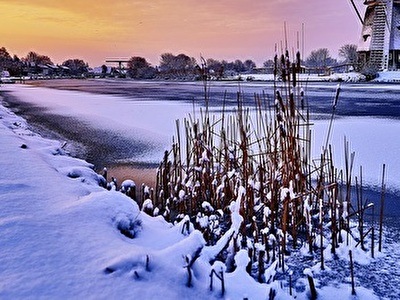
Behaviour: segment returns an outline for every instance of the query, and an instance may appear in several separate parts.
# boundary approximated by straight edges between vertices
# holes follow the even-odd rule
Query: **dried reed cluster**
[[[241,249],[248,250],[250,259],[249,270],[260,282],[267,282],[264,273],[266,266],[277,260],[284,270],[285,258],[292,249],[307,245],[310,253],[320,254],[322,268],[324,268],[323,250],[329,245],[333,254],[341,243],[348,241],[351,234],[350,219],[352,215],[358,216],[359,243],[364,250],[366,234],[374,230],[369,228],[365,234],[364,213],[370,207],[362,198],[362,181],[357,183],[357,207],[351,204],[352,177],[354,153],[350,154],[347,141],[345,145],[346,168],[343,172],[335,168],[328,134],[326,145],[315,160],[312,156],[312,135],[309,109],[303,88],[297,79],[300,68],[300,54],[295,55],[295,60],[292,64],[287,50],[281,57],[275,56],[275,99],[270,99],[265,95],[254,95],[255,107],[243,107],[243,93],[237,92],[237,106],[234,112],[227,112],[224,101],[222,112],[217,116],[209,111],[209,83],[207,79],[207,65],[203,63],[205,108],[176,123],[177,131],[171,150],[166,152],[157,172],[157,181],[152,201],[153,214],[162,214],[167,221],[178,222],[185,218],[201,231],[208,245],[214,245],[221,241],[225,243],[216,259],[224,260],[229,268],[229,252],[237,253]],[[331,127],[340,91],[338,87],[332,107]],[[222,239],[228,232],[230,237]]]

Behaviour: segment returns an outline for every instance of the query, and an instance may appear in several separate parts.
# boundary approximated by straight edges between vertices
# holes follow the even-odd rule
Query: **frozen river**
[[[2,95],[6,104],[40,130],[43,134],[67,141],[73,154],[94,164],[97,170],[117,164],[140,167],[155,167],[162,158],[163,152],[170,147],[172,137],[175,133],[175,120],[183,118],[204,105],[204,94],[202,82],[146,82],[115,80],[62,80],[39,82],[44,86],[51,85],[54,89],[24,85],[8,85],[2,87]],[[334,146],[336,165],[340,167],[343,163],[343,143],[344,135],[350,141],[351,149],[356,152],[355,171],[362,165],[364,172],[363,177],[368,188],[369,198],[378,199],[382,165],[387,164],[387,175],[388,195],[387,208],[388,214],[400,216],[399,194],[400,186],[400,86],[392,84],[353,84],[343,83],[336,114],[331,142]],[[273,99],[273,84],[257,82],[212,82],[210,86],[210,107],[218,113],[224,101],[228,109],[237,106],[237,91],[242,90],[245,106],[254,107],[254,94],[263,94],[266,99]],[[325,140],[336,84],[330,83],[309,83],[303,85],[311,109],[314,125],[315,155],[319,152]]]

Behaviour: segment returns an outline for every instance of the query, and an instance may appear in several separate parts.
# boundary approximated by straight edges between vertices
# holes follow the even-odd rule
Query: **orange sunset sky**
[[[337,57],[338,49],[345,44],[358,42],[361,26],[348,0],[193,0],[26,0],[0,0],[0,47],[5,47],[11,55],[25,56],[29,51],[35,51],[52,59],[54,63],[61,63],[70,58],[79,58],[89,63],[91,67],[102,65],[107,58],[128,58],[134,56],[143,56],[155,66],[159,63],[160,54],[167,52],[175,54],[184,53],[197,59],[202,55],[206,58],[225,59],[252,59],[260,66],[265,60],[273,57],[275,45],[284,39],[283,25],[286,20],[290,44],[296,48],[297,34],[305,23],[305,55],[318,48],[328,48],[333,57]],[[360,9],[364,11],[362,0],[356,0]]]

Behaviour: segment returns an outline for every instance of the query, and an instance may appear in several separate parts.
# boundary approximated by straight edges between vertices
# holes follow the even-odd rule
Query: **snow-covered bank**
[[[334,73],[330,75],[306,74],[298,74],[298,80],[305,82],[366,82],[366,76],[358,72],[348,72],[346,73]],[[371,81],[377,83],[400,83],[400,71],[381,71],[383,72],[378,72],[376,78]],[[232,78],[238,81],[239,77],[243,80],[267,81],[272,82],[274,81],[274,74],[250,74],[246,75],[240,75]]]
[[[400,72],[398,71],[385,71],[383,72],[379,72],[377,78],[376,78],[372,81],[376,82],[395,83],[399,83],[400,81]]]
[[[60,142],[44,139],[28,130],[25,121],[0,106],[0,165],[4,176],[0,180],[0,262],[2,266],[0,270],[0,299],[41,298],[53,299],[60,298],[98,299],[132,297],[139,296],[143,299],[157,299],[161,293],[165,299],[190,298],[212,298],[205,286],[191,288],[187,288],[182,256],[190,253],[192,246],[202,246],[202,240],[195,234],[190,236],[182,235],[180,227],[173,227],[160,219],[148,217],[140,213],[137,205],[129,198],[117,192],[110,192],[98,187],[99,176],[92,171],[88,163],[65,155]],[[120,233],[120,227],[132,227],[137,237],[131,240]],[[144,269],[147,254],[150,258],[150,272]],[[114,274],[107,274],[110,268],[119,268]]]
[[[2,86],[2,90],[9,92],[22,101],[38,107],[45,108],[46,113],[61,116],[65,118],[71,117],[80,120],[72,127],[81,127],[90,126],[104,132],[112,132],[127,139],[132,140],[139,144],[151,144],[145,148],[149,151],[136,151],[134,159],[138,161],[147,162],[158,162],[164,150],[169,147],[171,134],[174,130],[175,126],[173,120],[181,117],[186,112],[191,110],[191,104],[172,102],[146,101],[146,99],[137,99],[138,101],[122,97],[81,92],[67,91],[44,88],[40,88],[24,85],[15,84],[13,85]]]
[[[360,73],[356,72],[348,72],[346,73],[336,73],[329,75],[307,74],[297,74],[299,81],[308,82],[334,82],[338,81],[345,82],[358,82],[365,81],[366,77]],[[274,74],[249,74],[247,75],[240,75],[233,78],[237,81],[239,77],[243,80],[267,81],[274,82]]]

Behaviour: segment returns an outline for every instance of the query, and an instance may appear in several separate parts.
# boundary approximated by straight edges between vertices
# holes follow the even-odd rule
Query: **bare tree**
[[[160,71],[164,73],[168,73],[172,72],[174,68],[174,64],[175,56],[171,53],[163,53],[162,55],[161,53],[160,66]]]
[[[190,57],[184,54],[180,54],[175,57],[175,66],[178,73],[182,73],[183,71],[183,75],[193,74],[196,64],[196,60],[192,57]]]
[[[13,60],[8,52],[5,47],[1,47],[0,50],[0,72],[3,71],[10,71],[13,65]]]
[[[273,73],[275,68],[275,63],[273,59],[269,59],[267,60],[263,63],[263,67],[265,68],[267,73]]]
[[[236,59],[233,64],[234,64],[234,70],[238,73],[240,73],[246,71],[245,65],[244,64],[241,60],[237,59]]]
[[[244,67],[247,72],[249,72],[253,71],[256,67],[256,65],[254,61],[250,59],[247,59],[244,63]]]
[[[320,49],[312,51],[310,55],[308,56],[306,60],[306,64],[308,67],[315,68],[318,72],[319,74],[319,71],[324,70],[329,66],[336,64],[336,60],[331,57],[328,49],[326,48],[320,48]]]
[[[35,65],[44,64],[53,64],[53,63],[49,57],[44,55],[41,55],[33,51],[30,51],[25,58],[23,58],[24,61],[30,63],[37,64]]]
[[[5,47],[1,47],[0,50],[0,68],[4,66],[3,65],[12,61],[12,59],[9,53],[6,49]]]
[[[155,68],[152,67],[149,62],[147,62],[145,58],[141,57],[131,57],[127,63],[128,73],[130,77],[138,79],[149,79],[154,77],[156,72]]]
[[[266,68],[273,68],[274,66],[274,60],[270,59],[266,60],[263,64],[263,67]]]
[[[165,53],[161,55],[160,66],[160,72],[170,76],[182,78],[190,76],[194,76],[196,69],[196,60],[192,57],[190,57],[184,54],[180,54],[176,56],[170,53]]]
[[[351,64],[354,69],[357,70],[357,62],[358,58],[357,51],[357,46],[353,44],[346,44],[339,49],[339,57],[341,57],[342,58],[344,63],[346,63]]]
[[[62,63],[62,65],[69,68],[71,72],[71,75],[81,75],[87,72],[88,70],[88,64],[83,61],[84,60],[78,59],[68,59]]]
[[[229,72],[230,73],[234,72],[235,67],[233,62],[229,62],[225,60],[222,60],[221,62],[225,72]]]
[[[211,75],[213,75],[218,79],[222,78],[224,73],[224,67],[222,63],[220,61],[210,58],[206,60],[207,67]]]

